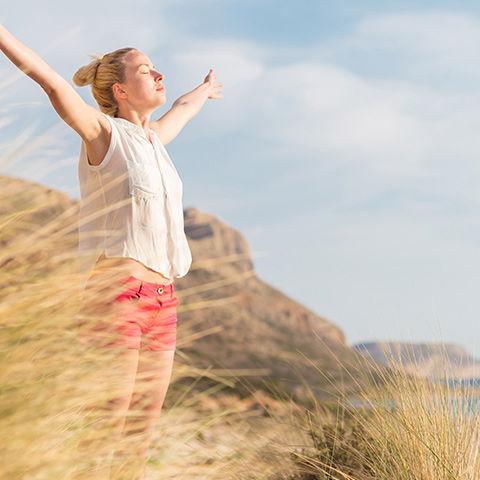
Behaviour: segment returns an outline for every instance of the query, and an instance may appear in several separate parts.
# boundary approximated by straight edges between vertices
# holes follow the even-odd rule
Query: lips
[[[164,87],[162,86],[160,87],[155,90],[160,91],[164,90]]]

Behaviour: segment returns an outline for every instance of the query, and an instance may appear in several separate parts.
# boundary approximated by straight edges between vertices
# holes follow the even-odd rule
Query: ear
[[[116,83],[112,85],[113,94],[115,98],[122,99],[126,99],[127,97],[127,93],[126,91],[121,84]]]

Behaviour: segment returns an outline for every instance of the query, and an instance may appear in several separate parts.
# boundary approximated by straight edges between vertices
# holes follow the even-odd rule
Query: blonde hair
[[[118,116],[118,104],[113,94],[112,85],[115,83],[124,83],[125,79],[125,57],[129,52],[138,49],[132,48],[122,48],[106,54],[94,55],[89,55],[93,60],[87,65],[80,67],[72,77],[74,84],[78,86],[92,85],[92,93],[102,112],[114,117]]]

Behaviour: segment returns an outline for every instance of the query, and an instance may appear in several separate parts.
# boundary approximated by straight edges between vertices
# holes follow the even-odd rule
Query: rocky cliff
[[[306,377],[310,387],[325,387],[328,382],[322,375],[335,382],[341,374],[341,364],[351,364],[354,360],[354,351],[346,344],[343,332],[335,325],[300,304],[286,294],[272,287],[260,279],[255,272],[248,245],[243,235],[214,216],[200,211],[195,208],[187,208],[185,212],[185,227],[193,257],[192,269],[186,277],[176,281],[177,292],[184,297],[183,306],[198,304],[205,301],[218,302],[214,307],[182,312],[178,335],[186,339],[195,332],[200,336],[195,341],[185,345],[184,351],[192,355],[201,366],[212,365],[223,368],[267,368],[271,376],[290,388],[300,390],[300,375]],[[209,329],[218,330],[214,333],[201,336],[201,332]],[[221,304],[223,299],[231,299],[230,303]]]
[[[180,302],[178,309],[178,356],[196,367],[242,371],[251,384],[269,391],[273,389],[282,390],[300,398],[310,390],[320,397],[327,396],[341,388],[347,392],[356,388],[350,376],[360,369],[357,352],[346,344],[343,332],[334,324],[298,303],[286,293],[273,288],[256,275],[247,240],[241,233],[214,216],[192,207],[184,210],[185,230],[193,256],[193,264],[187,276],[176,280],[175,285]],[[19,266],[25,273],[40,276],[43,268],[57,268],[67,252],[76,252],[77,234],[71,227],[78,214],[78,203],[64,194],[29,181],[2,176],[0,180],[2,202],[0,213],[8,221],[0,239],[0,245],[10,244],[9,251],[16,252],[9,258],[2,258],[1,263],[11,268]],[[21,248],[15,249],[19,238],[29,238],[33,233],[40,246],[33,255],[25,255]],[[241,382],[232,380],[232,384],[237,390],[241,389]],[[48,226],[56,221],[54,229]]]

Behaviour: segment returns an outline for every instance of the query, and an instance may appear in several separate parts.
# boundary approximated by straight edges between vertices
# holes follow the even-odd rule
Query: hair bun
[[[75,85],[80,86],[90,85],[94,83],[95,78],[98,67],[101,63],[102,59],[104,58],[105,54],[96,54],[94,55],[89,55],[93,60],[87,65],[81,67],[77,70],[72,79]]]

